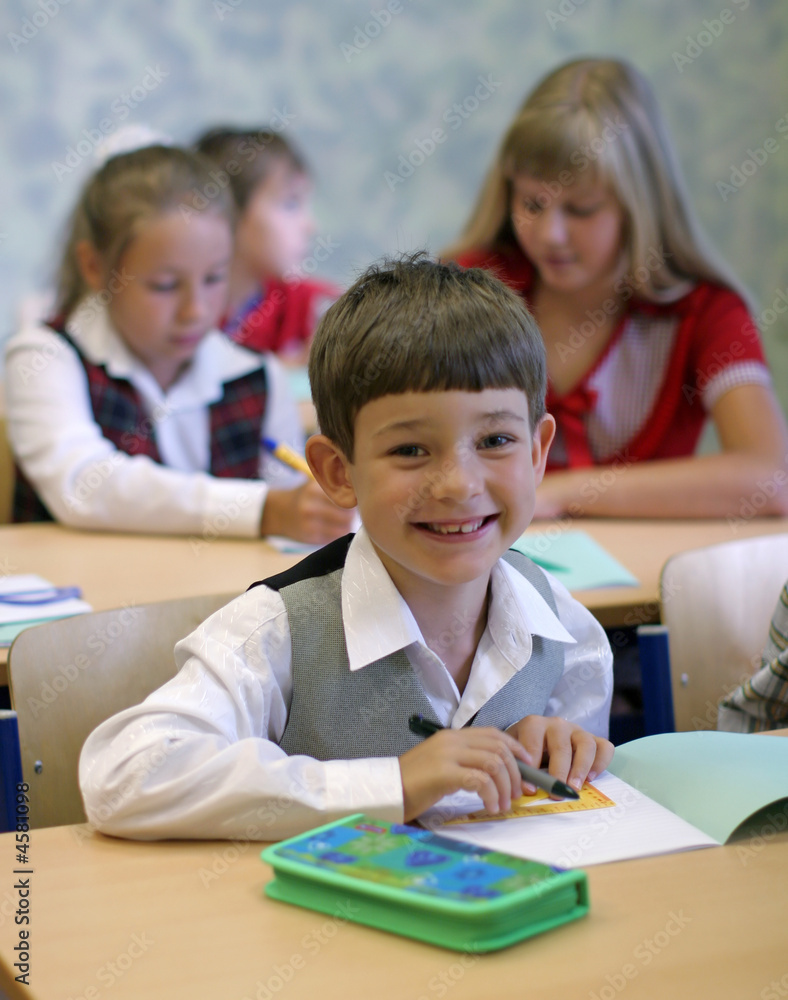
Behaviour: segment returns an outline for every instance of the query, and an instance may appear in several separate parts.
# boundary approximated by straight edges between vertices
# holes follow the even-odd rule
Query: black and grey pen
[[[517,766],[524,781],[546,791],[552,796],[570,799],[580,799],[578,792],[565,783],[538,769],[527,765],[516,759]],[[409,729],[416,735],[427,737],[446,727],[415,713],[409,717]]]

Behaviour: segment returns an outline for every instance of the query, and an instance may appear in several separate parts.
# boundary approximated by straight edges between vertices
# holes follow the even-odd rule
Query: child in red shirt
[[[549,468],[539,491],[536,516],[735,517],[742,502],[766,481],[775,483],[762,514],[788,514],[788,490],[774,481],[788,454],[788,427],[775,397],[755,324],[735,281],[707,249],[694,223],[653,93],[646,79],[626,62],[580,58],[553,71],[529,95],[507,133],[462,237],[444,253],[466,266],[487,266],[523,295],[536,318],[546,343],[549,379],[547,406],[558,422]],[[703,426],[709,417],[715,425],[722,453],[694,456]]]
[[[296,150],[277,132],[266,130],[241,130],[217,127],[200,136],[195,147],[216,165],[216,182],[230,186],[238,214],[234,254],[230,277],[228,309],[222,325],[233,340],[256,351],[276,353],[285,363],[306,364],[310,340],[320,316],[340,292],[333,284],[304,277],[316,263],[313,256],[305,260],[314,228],[310,205],[311,183],[305,162]]]

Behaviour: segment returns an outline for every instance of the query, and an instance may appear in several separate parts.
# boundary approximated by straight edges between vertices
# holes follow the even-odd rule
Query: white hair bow
[[[106,136],[95,148],[94,152],[95,168],[99,169],[111,157],[154,145],[162,145],[169,146],[173,145],[173,140],[169,135],[155,130],[145,124],[129,124]]]

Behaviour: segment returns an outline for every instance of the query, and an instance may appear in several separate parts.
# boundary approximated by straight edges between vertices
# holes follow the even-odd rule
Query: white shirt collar
[[[129,349],[112,325],[106,308],[93,295],[81,303],[67,324],[67,331],[91,363],[104,365],[113,377],[127,379],[145,396],[157,402],[166,404],[171,411],[209,405],[222,397],[224,384],[261,367],[264,363],[264,357],[234,343],[228,336],[217,330],[210,331],[201,342],[189,366],[166,392],[162,391],[147,368]]]
[[[420,629],[409,607],[399,593],[375,550],[363,526],[352,541],[347,554],[341,587],[342,611],[350,669],[356,670],[415,643],[426,646]],[[491,640],[515,669],[519,670],[530,657],[533,634],[567,643],[576,642],[535,588],[516,570],[501,559],[492,569],[492,592],[487,627]]]

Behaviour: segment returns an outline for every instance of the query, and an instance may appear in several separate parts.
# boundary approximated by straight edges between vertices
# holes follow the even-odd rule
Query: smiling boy
[[[79,774],[89,818],[106,832],[133,837],[283,837],[356,810],[390,820],[411,820],[444,796],[462,788],[475,788],[489,811],[505,810],[524,789],[515,761],[541,765],[576,787],[603,770],[613,753],[606,737],[612,681],[609,646],[598,623],[560,584],[510,547],[530,523],[555,423],[544,411],[545,361],[539,330],[518,297],[485,271],[438,264],[419,256],[372,267],[325,313],[310,355],[310,377],[321,433],[308,441],[307,456],[317,481],[338,507],[358,508],[363,527],[249,591],[212,617],[175,649],[182,672],[143,703],[105,722],[85,744]],[[408,731],[408,717],[418,711],[448,728],[421,742]],[[157,767],[145,766],[158,753]]]

